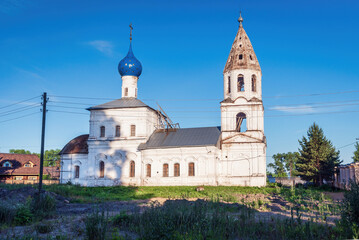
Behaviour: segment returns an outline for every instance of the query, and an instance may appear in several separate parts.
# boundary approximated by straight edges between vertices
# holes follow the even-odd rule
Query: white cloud
[[[100,40],[93,40],[95,41],[91,41],[87,42],[87,44],[95,48],[95,49],[108,56],[112,56],[113,52],[113,45],[110,41]]]
[[[275,106],[270,108],[270,110],[278,111],[288,113],[313,113],[317,111],[311,106],[307,105],[300,105],[298,106],[293,107],[287,106]]]

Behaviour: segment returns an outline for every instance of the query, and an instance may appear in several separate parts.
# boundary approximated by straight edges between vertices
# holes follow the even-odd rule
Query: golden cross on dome
[[[132,29],[133,31],[132,23],[129,25],[130,29],[130,41],[132,41]]]

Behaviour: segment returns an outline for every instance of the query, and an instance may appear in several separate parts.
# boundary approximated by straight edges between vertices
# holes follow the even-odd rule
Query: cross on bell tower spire
[[[131,22],[129,26],[130,28],[130,41],[132,41],[132,31],[133,29],[132,24]]]
[[[242,25],[243,19],[241,15],[241,11],[240,10],[240,15],[238,19],[239,24],[240,22],[240,27],[242,27]]]

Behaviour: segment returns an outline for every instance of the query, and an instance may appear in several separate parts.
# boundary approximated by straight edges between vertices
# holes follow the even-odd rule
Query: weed
[[[53,198],[46,194],[39,194],[41,195],[36,195],[32,201],[31,202],[31,210],[36,217],[36,218],[41,220],[42,219],[46,217],[49,217],[55,210],[56,206],[54,198]]]
[[[97,209],[94,211],[85,218],[85,232],[87,239],[92,240],[104,240],[106,236],[107,227],[108,223],[108,217],[106,216],[104,211],[101,211],[101,212]]]
[[[131,223],[132,216],[127,214],[126,212],[121,212],[121,213],[112,217],[110,221],[111,221],[113,225],[121,227],[129,227],[130,221]]]
[[[31,223],[33,218],[33,215],[28,205],[27,204],[25,205],[21,205],[17,207],[15,216],[14,217],[14,224],[17,225],[25,225]]]
[[[2,202],[1,206],[0,204],[0,224],[4,224],[5,223],[11,224],[11,222],[12,222],[16,212],[16,209],[9,204],[5,202]]]
[[[351,236],[347,236],[350,238],[354,238],[359,237],[359,197],[358,199],[359,193],[359,183],[352,181],[351,180],[350,185],[350,191],[346,192],[344,195],[344,199],[342,207],[341,222],[344,231],[348,232]]]
[[[34,227],[36,232],[42,234],[48,233],[52,232],[54,228],[53,224],[49,223],[37,223]]]

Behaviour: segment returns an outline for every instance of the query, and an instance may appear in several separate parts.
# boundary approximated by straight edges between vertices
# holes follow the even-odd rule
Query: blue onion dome
[[[118,66],[118,70],[121,76],[134,76],[138,77],[141,75],[142,71],[142,66],[140,62],[134,55],[132,51],[132,47],[130,42],[130,47],[127,56],[120,61]]]

